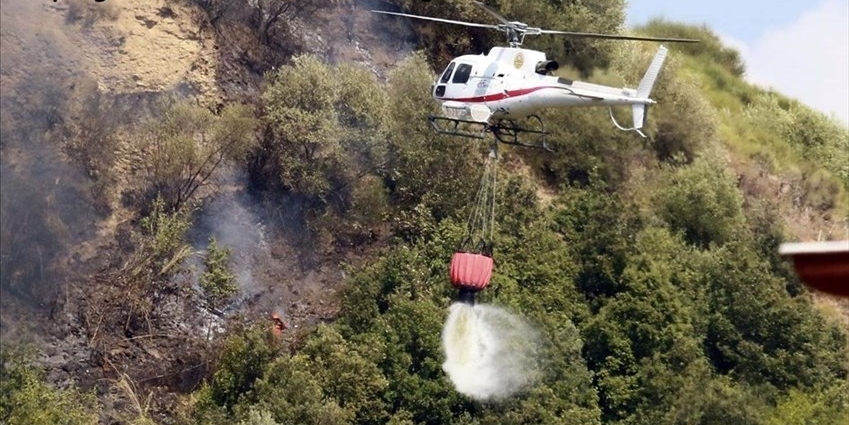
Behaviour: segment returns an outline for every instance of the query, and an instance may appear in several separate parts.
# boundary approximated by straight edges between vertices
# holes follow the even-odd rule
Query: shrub
[[[106,196],[105,189],[114,178],[113,166],[117,158],[118,140],[116,135],[121,117],[115,117],[116,108],[114,102],[98,88],[96,81],[87,79],[83,79],[74,84],[75,93],[68,101],[65,122],[69,134],[64,148],[72,158],[82,165],[95,184],[95,199]]]
[[[184,240],[185,232],[191,224],[186,214],[179,212],[166,212],[163,201],[157,199],[150,214],[140,220],[138,231],[130,234],[127,243],[136,248],[112,268],[98,274],[96,278],[105,289],[96,292],[86,300],[82,314],[86,322],[93,326],[96,322],[102,336],[108,335],[112,332],[126,336],[142,330],[150,333],[156,318],[161,317],[165,300],[180,293],[183,287],[171,279],[181,271],[183,261],[190,255],[190,249]]]
[[[45,382],[43,372],[31,363],[20,348],[10,348],[4,344],[0,349],[0,423],[12,425],[83,425],[99,423],[99,406],[93,393],[83,393],[72,387],[62,390],[55,389]]]
[[[207,250],[207,254],[204,261],[205,270],[201,276],[199,283],[205,294],[210,307],[214,310],[219,309],[238,293],[239,287],[236,280],[236,276],[232,272],[229,267],[230,255],[230,248],[219,246],[215,238],[211,238]]]
[[[834,118],[830,118],[806,106],[773,93],[767,93],[756,97],[752,103],[744,112],[749,123],[766,135],[761,142],[770,144],[774,151],[787,151],[791,153],[783,162],[799,162],[800,157],[809,160],[815,168],[827,170],[839,180],[844,189],[849,190],[849,164],[846,153],[849,149],[849,130]]]
[[[176,102],[166,106],[162,116],[145,121],[139,133],[135,154],[140,158],[138,171],[139,185],[135,189],[136,195],[141,196],[142,205],[147,206],[152,199],[160,196],[168,210],[178,210],[191,200],[198,189],[206,182],[225,160],[243,160],[256,141],[254,133],[254,120],[250,108],[240,104],[227,105],[218,117],[212,114],[209,110],[183,102]]]
[[[829,173],[822,170],[816,170],[806,177],[803,184],[804,188],[804,200],[806,204],[820,211],[826,211],[836,206],[837,202],[837,198],[840,192],[840,185]]]
[[[722,244],[738,237],[739,228],[744,225],[744,217],[742,213],[742,196],[738,190],[734,178],[728,174],[724,165],[715,158],[707,156],[697,159],[692,165],[670,169],[668,186],[659,190],[655,197],[658,212],[662,218],[676,230],[682,232],[689,243],[705,248],[712,243]]]

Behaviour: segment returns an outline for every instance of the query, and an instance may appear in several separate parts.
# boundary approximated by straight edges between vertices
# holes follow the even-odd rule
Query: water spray
[[[442,333],[442,339],[445,356],[443,368],[459,393],[480,401],[500,400],[516,394],[535,381],[538,375],[536,356],[539,338],[537,332],[521,318],[497,307],[483,304],[474,305],[463,302],[457,302],[452,305]]]

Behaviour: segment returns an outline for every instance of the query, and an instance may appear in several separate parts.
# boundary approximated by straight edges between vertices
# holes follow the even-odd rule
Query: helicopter
[[[547,59],[544,52],[521,48],[526,35],[552,34],[575,38],[597,38],[604,39],[691,43],[700,41],[693,39],[648,37],[549,30],[533,27],[518,21],[509,21],[485,4],[474,0],[477,6],[498,20],[500,24],[484,24],[387,11],[371,10],[375,13],[474,27],[494,29],[506,33],[508,46],[493,46],[488,54],[459,56],[451,61],[432,86],[432,96],[441,106],[442,115],[428,115],[430,126],[439,133],[482,139],[490,132],[498,141],[507,144],[549,148],[545,141],[546,132],[542,120],[537,114],[541,109],[576,106],[608,106],[610,117],[615,127],[624,131],[633,131],[643,137],[647,136],[641,131],[645,124],[648,106],[655,103],[649,96],[667,55],[667,48],[661,45],[636,89],[630,88],[619,88],[572,80],[552,75],[559,67],[558,61]],[[622,126],[613,115],[613,106],[631,106],[632,122],[630,126]],[[529,143],[528,138],[535,140]]]

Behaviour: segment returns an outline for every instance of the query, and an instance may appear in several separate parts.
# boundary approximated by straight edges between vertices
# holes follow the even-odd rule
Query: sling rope
[[[466,234],[461,243],[460,249],[490,256],[492,255],[495,223],[495,203],[497,168],[497,149],[493,145],[484,164],[484,169],[474,203],[467,222]]]

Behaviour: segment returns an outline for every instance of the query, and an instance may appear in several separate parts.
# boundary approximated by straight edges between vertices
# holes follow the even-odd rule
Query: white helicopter
[[[393,12],[372,10],[372,12],[467,26],[495,29],[506,33],[509,47],[493,47],[487,55],[463,55],[452,60],[432,87],[432,97],[441,104],[443,116],[428,116],[433,128],[440,133],[478,138],[482,138],[490,131],[499,142],[518,145],[549,148],[545,144],[545,132],[541,118],[534,113],[544,108],[574,106],[607,106],[614,125],[620,130],[634,131],[646,138],[641,130],[645,123],[647,106],[655,103],[649,96],[667,54],[667,48],[661,46],[637,88],[618,88],[566,79],[550,75],[560,67],[555,60],[547,60],[544,52],[521,48],[525,35],[556,34],[576,38],[593,38],[666,42],[699,42],[693,39],[645,37],[546,30],[533,27],[519,21],[509,21],[482,3],[475,1],[475,4],[499,20],[500,24],[484,24]],[[626,128],[617,122],[612,111],[612,106],[631,105],[633,124]],[[520,133],[535,135],[539,142],[530,144],[520,140]],[[526,119],[526,128],[516,124],[518,119]]]

